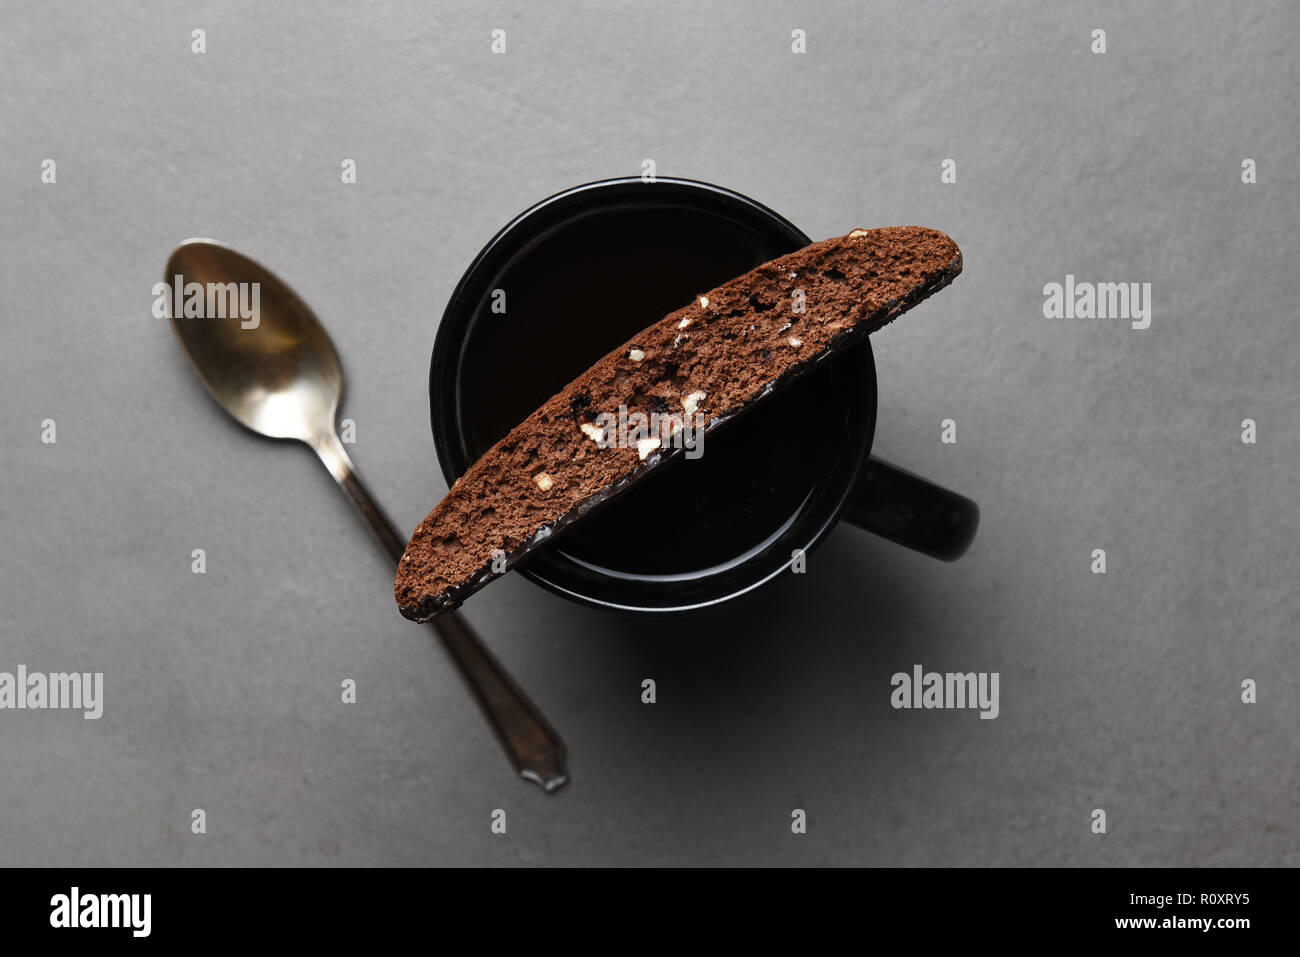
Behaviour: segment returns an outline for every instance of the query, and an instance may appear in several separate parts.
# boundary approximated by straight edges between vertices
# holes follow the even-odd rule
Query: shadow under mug
[[[817,545],[840,519],[936,558],[952,561],[964,554],[975,534],[980,513],[974,502],[870,456],[877,402],[874,357],[865,339],[704,438],[698,458],[680,455],[519,564],[519,573],[556,593],[589,605],[627,612],[659,614],[696,610],[738,597],[775,578]],[[809,238],[772,210],[731,190],[696,181],[661,178],[649,183],[633,177],[583,184],[545,199],[512,220],[480,252],[459,282],[441,319],[430,366],[430,409],[436,453],[448,485],[506,433],[595,361],[698,294],[777,256],[810,244]]]

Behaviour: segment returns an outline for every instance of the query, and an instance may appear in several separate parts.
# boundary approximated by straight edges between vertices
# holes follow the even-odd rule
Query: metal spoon
[[[191,238],[170,255],[163,278],[170,289],[178,276],[182,298],[186,283],[202,284],[205,315],[211,283],[246,283],[245,305],[257,304],[256,315],[241,319],[232,299],[224,299],[226,319],[178,316],[174,304],[168,310],[177,339],[199,378],[218,404],[245,427],[270,438],[296,440],[311,446],[357,509],[395,567],[405,551],[405,541],[361,482],[336,432],[336,414],[342,392],[342,371],[335,348],[316,316],[291,288],[258,263],[215,241]],[[566,784],[565,747],[558,735],[458,614],[449,613],[430,623],[455,661],[519,774],[550,792]],[[223,286],[213,295],[213,304],[236,288]]]

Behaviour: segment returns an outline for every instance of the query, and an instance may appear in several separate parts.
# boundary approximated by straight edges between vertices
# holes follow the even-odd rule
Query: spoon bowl
[[[247,282],[255,312],[251,319],[177,316],[175,308],[169,310],[177,339],[200,380],[216,400],[235,419],[253,431],[276,439],[292,439],[314,444],[335,430],[335,420],[342,393],[342,370],[335,347],[311,308],[284,282],[255,261],[222,244],[206,239],[189,239],[171,253],[163,279],[170,286],[181,276],[187,291],[197,282],[207,303],[209,289]]]

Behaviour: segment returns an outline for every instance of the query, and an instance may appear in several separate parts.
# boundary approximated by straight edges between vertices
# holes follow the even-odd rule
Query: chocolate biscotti
[[[403,616],[423,622],[454,606],[551,537],[658,466],[701,445],[704,435],[841,349],[861,339],[951,282],[963,267],[959,247],[943,233],[917,226],[853,231],[777,258],[708,292],[648,328],[598,362],[544,404],[475,462],[413,533],[397,571],[394,594]]]

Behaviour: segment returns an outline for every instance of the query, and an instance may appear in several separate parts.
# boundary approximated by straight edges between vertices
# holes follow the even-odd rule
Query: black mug
[[[706,437],[696,459],[678,456],[517,566],[522,575],[552,591],[588,605],[633,613],[666,614],[712,606],[750,592],[801,561],[841,519],[935,558],[951,561],[963,555],[975,535],[980,513],[975,502],[870,456],[877,403],[875,364],[869,341],[863,340]],[[505,434],[594,361],[695,296],[762,263],[811,243],[809,238],[769,208],[727,189],[692,180],[631,178],[588,183],[551,196],[516,217],[485,246],[459,281],[441,320],[430,365],[430,410],[436,453],[448,485]]]

